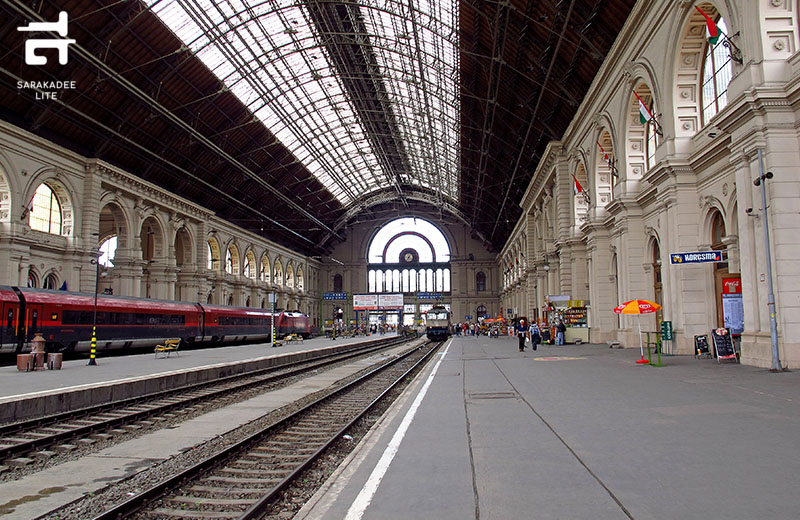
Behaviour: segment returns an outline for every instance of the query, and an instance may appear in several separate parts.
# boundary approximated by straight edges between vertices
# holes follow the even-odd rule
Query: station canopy
[[[419,216],[445,222],[463,222],[492,252],[501,249],[522,212],[519,203],[548,142],[561,137],[632,8],[635,0],[511,0],[507,1],[409,0],[307,1],[269,0],[53,0],[30,7],[30,2],[8,0],[0,8],[10,27],[57,20],[61,10],[69,14],[70,62],[62,66],[54,58],[44,67],[25,65],[22,33],[8,29],[2,35],[2,118],[89,156],[100,158],[201,205],[240,226],[307,254],[323,254],[345,237],[348,226],[400,216]],[[74,80],[77,88],[61,92],[58,101],[37,99],[35,90],[17,89],[18,80],[39,81]]]

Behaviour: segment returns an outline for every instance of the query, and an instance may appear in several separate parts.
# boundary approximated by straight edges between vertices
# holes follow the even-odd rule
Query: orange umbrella
[[[656,312],[663,307],[657,303],[646,300],[641,300],[637,299],[626,302],[614,308],[614,312],[619,314],[638,315]],[[644,359],[641,332],[641,324],[639,320],[637,320],[639,328],[640,348],[641,360],[636,363],[643,364],[649,362]]]

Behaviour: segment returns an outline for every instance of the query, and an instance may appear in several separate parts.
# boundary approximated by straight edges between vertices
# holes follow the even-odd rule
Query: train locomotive
[[[429,340],[440,341],[447,339],[451,334],[451,313],[443,306],[438,305],[433,307],[426,312],[426,334]]]
[[[97,351],[151,347],[169,338],[180,338],[183,345],[228,343],[267,340],[271,337],[273,322],[277,322],[276,337],[283,337],[291,333],[310,337],[309,317],[299,312],[287,311],[277,312],[274,320],[272,310],[103,295],[96,295],[96,316],[94,294],[50,290],[0,286],[0,354],[12,354],[26,352],[35,333],[43,334],[48,352],[84,352],[90,349],[92,326],[96,322]]]

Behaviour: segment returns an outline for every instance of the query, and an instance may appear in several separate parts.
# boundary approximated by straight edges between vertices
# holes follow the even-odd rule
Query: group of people
[[[543,334],[538,325],[535,321],[528,324],[525,319],[520,319],[517,328],[518,343],[520,352],[524,351],[526,341],[530,341],[532,350],[537,350],[539,345],[542,341]],[[556,326],[556,345],[564,345],[565,339],[566,326],[563,320],[559,319]],[[549,331],[547,335],[549,338]]]

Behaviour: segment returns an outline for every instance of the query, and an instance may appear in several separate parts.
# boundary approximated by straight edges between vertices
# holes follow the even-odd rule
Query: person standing
[[[537,324],[535,321],[531,323],[529,330],[529,335],[531,342],[532,350],[536,351],[541,340],[540,332]]]
[[[525,342],[528,332],[528,328],[526,323],[524,319],[521,319],[517,328],[519,351],[522,352],[524,351]]]
[[[564,345],[565,341],[565,337],[566,327],[562,319],[559,319],[558,323],[556,327],[556,345]]]

